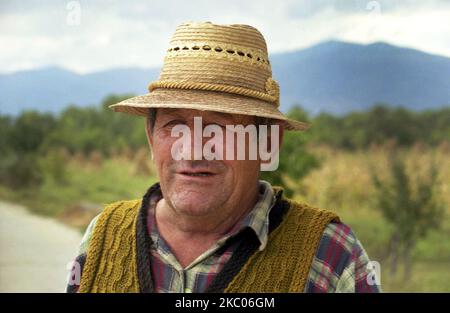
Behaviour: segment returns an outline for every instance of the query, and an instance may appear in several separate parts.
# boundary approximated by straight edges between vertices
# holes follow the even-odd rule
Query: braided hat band
[[[238,24],[228,25],[218,25],[207,22],[187,22],[178,26],[172,38],[164,60],[163,66],[158,80],[150,83],[148,87],[149,94],[128,99],[110,107],[117,111],[126,112],[134,114],[145,115],[148,108],[166,107],[171,108],[186,108],[267,117],[284,121],[285,127],[289,130],[303,130],[307,128],[307,124],[301,122],[290,120],[279,111],[280,99],[279,85],[273,78],[265,40],[260,32],[252,26]]]

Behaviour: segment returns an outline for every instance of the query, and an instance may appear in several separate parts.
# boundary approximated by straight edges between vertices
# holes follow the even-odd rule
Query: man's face
[[[158,109],[153,130],[147,126],[147,135],[153,154],[164,198],[175,211],[179,214],[194,216],[212,215],[219,210],[229,210],[246,201],[251,188],[256,188],[259,175],[260,165],[259,159],[249,161],[248,154],[245,160],[236,160],[236,157],[230,160],[225,157],[221,160],[194,160],[193,154],[194,148],[194,117],[201,117],[203,129],[208,125],[218,125],[223,131],[224,142],[217,142],[216,149],[223,149],[223,155],[226,156],[226,150],[231,148],[230,144],[225,139],[228,134],[225,125],[246,125],[254,123],[254,117],[185,109]],[[180,124],[185,125],[190,129],[192,146],[192,154],[189,160],[174,161],[172,145],[180,138],[171,135],[173,127]],[[212,137],[202,139],[204,144]],[[234,148],[236,152],[236,139]]]

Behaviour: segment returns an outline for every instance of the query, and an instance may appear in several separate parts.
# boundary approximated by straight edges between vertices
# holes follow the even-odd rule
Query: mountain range
[[[450,58],[431,54],[408,48],[403,48],[380,42],[366,45],[335,41],[326,41],[305,49],[270,55],[274,78],[279,82],[281,91],[281,110],[285,112],[294,104],[299,104],[310,113],[327,112],[340,115],[355,110],[364,110],[376,103],[384,103],[395,106],[401,106],[414,110],[422,110],[450,105]],[[43,68],[0,75],[0,114],[16,115],[27,108],[47,112],[59,112],[71,103],[81,106],[96,105],[108,94],[146,94],[148,83],[158,78],[160,68],[128,68],[112,69],[86,74],[79,74],[60,67],[53,66]]]

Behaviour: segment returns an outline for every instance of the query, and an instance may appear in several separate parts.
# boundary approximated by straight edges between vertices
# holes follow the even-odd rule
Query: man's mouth
[[[206,177],[215,175],[214,173],[208,172],[181,172],[182,175],[190,176],[195,177]]]

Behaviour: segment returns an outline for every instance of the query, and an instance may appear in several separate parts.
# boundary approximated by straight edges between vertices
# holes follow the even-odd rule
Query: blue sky
[[[185,21],[208,21],[225,24],[234,23],[249,24],[259,29],[266,38],[270,53],[301,49],[325,40],[334,39],[360,43],[382,41],[401,46],[410,47],[436,54],[450,56],[450,0],[436,0],[421,1],[415,0],[366,1],[360,0],[259,0],[255,1],[229,0],[210,0],[120,1],[114,0],[94,1],[36,0],[20,1],[0,0],[0,72],[8,72],[57,65],[82,73],[97,71],[114,67],[151,67],[161,65],[170,37],[178,24]]]

